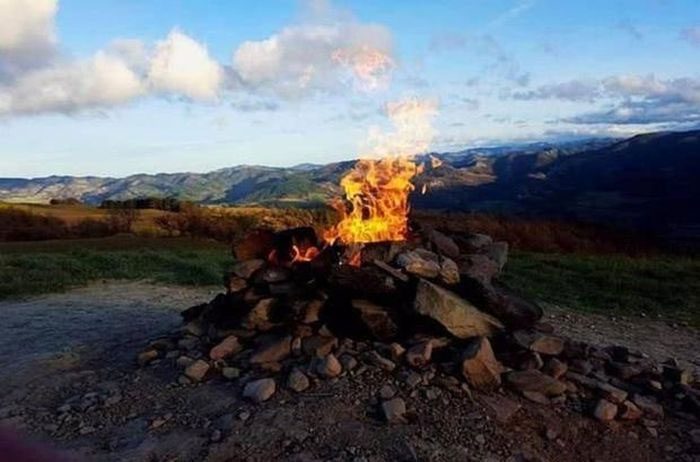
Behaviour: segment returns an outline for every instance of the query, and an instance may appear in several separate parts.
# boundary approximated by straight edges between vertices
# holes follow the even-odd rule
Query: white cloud
[[[56,43],[54,20],[57,8],[57,0],[0,0],[0,80],[19,73],[23,70],[40,64],[53,54]]]
[[[388,78],[394,65],[392,54],[392,40],[389,31],[382,26],[361,24],[353,22],[337,22],[329,24],[305,24],[287,27],[264,40],[243,42],[233,54],[233,68],[239,76],[243,84],[253,88],[292,98],[319,91],[333,91],[352,79],[357,84],[372,88],[380,87]]]
[[[179,31],[173,30],[165,39],[156,44],[155,52],[151,60],[148,75],[148,81],[155,91],[183,95],[194,100],[212,100],[216,98],[222,83],[223,71],[218,62],[211,58],[206,47]]]

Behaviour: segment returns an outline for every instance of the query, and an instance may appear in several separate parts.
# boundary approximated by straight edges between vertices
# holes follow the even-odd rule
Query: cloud
[[[150,63],[148,74],[148,82],[156,92],[161,92],[178,95],[182,95],[191,99],[204,101],[213,100],[217,97],[223,78],[223,71],[219,63],[211,58],[205,46],[177,30],[173,30],[166,38],[156,44],[155,51]]]
[[[391,33],[384,26],[352,22],[312,23],[290,26],[263,40],[243,42],[233,54],[233,69],[246,87],[261,91],[267,91],[285,98],[294,98],[318,92],[331,92],[351,83],[362,89],[376,89],[386,84],[395,65]]]
[[[57,0],[0,0],[0,80],[5,79],[18,74],[24,70],[31,68],[44,61],[55,52],[56,40],[54,21],[57,8]]]
[[[700,47],[700,25],[694,26],[686,28],[682,30],[680,35],[682,39],[686,41],[692,45]]]
[[[534,90],[522,92],[516,92],[511,95],[513,99],[520,100],[553,99],[568,101],[595,101],[600,95],[599,83],[591,80],[573,80],[571,81],[558,83],[541,86]]]

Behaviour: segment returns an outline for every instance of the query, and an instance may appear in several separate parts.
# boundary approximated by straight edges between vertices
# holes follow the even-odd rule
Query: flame
[[[435,102],[415,99],[410,99],[402,101],[389,103],[387,107],[388,114],[395,127],[395,131],[387,134],[375,131],[371,133],[372,148],[367,153],[340,182],[345,192],[345,201],[340,201],[334,204],[341,216],[340,222],[334,227],[324,232],[324,237],[329,243],[339,239],[346,244],[405,240],[408,233],[409,194],[414,188],[411,180],[423,171],[423,166],[415,163],[412,157],[427,150],[434,135],[430,119],[435,115],[437,108]]]

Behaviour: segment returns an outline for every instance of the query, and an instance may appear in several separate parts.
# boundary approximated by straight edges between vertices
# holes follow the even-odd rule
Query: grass
[[[85,285],[92,281],[102,279],[144,279],[179,285],[221,285],[223,271],[232,260],[227,246],[210,241],[179,238],[167,239],[142,238],[130,236],[116,236],[110,238],[36,242],[0,243],[0,299],[11,298],[37,294],[63,291],[73,287]]]
[[[700,259],[668,256],[660,256],[637,258],[622,256],[599,255],[591,256],[571,254],[549,254],[517,251],[512,253],[502,279],[509,286],[517,290],[527,297],[581,311],[608,314],[635,314],[645,313],[650,316],[681,322],[700,328]]]

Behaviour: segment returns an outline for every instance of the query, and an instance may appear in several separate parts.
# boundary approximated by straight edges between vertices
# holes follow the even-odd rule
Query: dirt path
[[[678,452],[688,435],[668,422],[656,438],[644,432],[644,427],[607,427],[564,407],[540,406],[517,397],[523,410],[507,424],[494,420],[488,400],[495,396],[477,396],[474,402],[441,386],[437,379],[411,391],[400,376],[368,372],[363,375],[345,374],[336,380],[313,384],[312,393],[297,395],[281,387],[274,399],[258,407],[241,400],[237,383],[217,380],[198,387],[180,386],[169,359],[139,370],[133,360],[148,340],[179,325],[178,311],[211,298],[213,290],[162,286],[143,282],[107,282],[61,294],[0,303],[0,426],[11,427],[86,460],[110,461],[339,460],[373,461],[392,460],[487,460],[491,461],[598,460],[691,460]],[[552,307],[548,320],[562,333],[602,344],[620,343],[645,351],[659,360],[671,356],[697,364],[700,334],[693,330],[645,320],[611,320],[605,317],[574,314]],[[389,383],[409,400],[412,419],[405,425],[387,426],[378,419],[373,401],[378,389]]]

